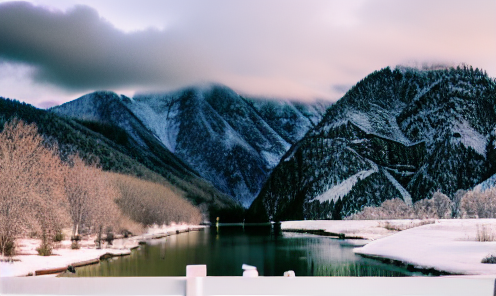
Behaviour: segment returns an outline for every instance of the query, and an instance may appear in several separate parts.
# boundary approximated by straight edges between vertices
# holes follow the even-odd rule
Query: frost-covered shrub
[[[52,255],[52,248],[51,241],[46,234],[43,234],[42,237],[42,241],[39,247],[36,249],[39,255],[42,256],[48,256]]]
[[[476,241],[483,242],[492,241],[496,240],[496,237],[495,237],[491,227],[487,225],[477,225]]]
[[[442,193],[438,191],[434,193],[431,199],[424,199],[416,202],[413,207],[415,213],[415,217],[419,219],[446,219],[451,218],[452,208],[452,202],[447,196]]]
[[[496,256],[494,255],[489,255],[487,256],[481,260],[481,263],[494,264],[496,264]]]
[[[422,199],[424,200],[417,201],[413,206],[416,218],[421,219],[434,219],[438,218],[437,211],[437,210],[434,203],[432,199]]]
[[[366,207],[360,212],[350,216],[348,219],[359,220],[370,220],[393,219],[437,219],[442,218],[444,219],[451,218],[452,210],[452,203],[448,197],[440,192],[436,192],[431,199],[426,199],[416,202],[412,207],[408,205],[401,199],[397,198],[385,201],[378,207]]]
[[[419,219],[446,219],[451,218],[452,209],[452,205],[451,201],[447,196],[442,193],[438,191],[434,193],[431,199],[424,199],[416,202],[413,207],[415,213],[415,217]]]
[[[434,224],[436,221],[432,219],[427,219],[429,220],[424,220],[416,222],[412,221],[408,224],[394,224],[388,221],[383,222],[378,225],[381,227],[383,227],[388,230],[395,231],[401,231],[421,226],[430,224]]]
[[[496,218],[496,188],[492,188],[481,193],[481,190],[476,190],[468,191],[463,197],[461,201],[461,214],[463,218]]]
[[[406,204],[402,199],[396,198],[395,199],[387,200],[382,203],[380,207],[381,211],[382,211],[384,216],[391,217],[391,219],[407,219],[412,218],[413,214],[411,207]]]
[[[61,242],[64,238],[64,236],[62,232],[63,231],[57,230],[53,239],[54,242]]]
[[[448,196],[447,196],[439,191],[438,191],[433,194],[432,201],[436,210],[438,218],[442,219],[446,219],[451,218],[452,214],[452,203]]]
[[[396,198],[395,199],[387,200],[382,203],[380,207],[365,207],[364,210],[358,213],[352,215],[347,219],[356,220],[372,220],[395,219],[412,219],[414,214],[411,207],[406,204],[402,199]]]

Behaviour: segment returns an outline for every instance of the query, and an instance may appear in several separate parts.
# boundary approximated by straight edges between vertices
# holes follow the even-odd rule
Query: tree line
[[[435,192],[431,198],[418,201],[411,206],[407,205],[402,199],[396,198],[384,201],[379,207],[366,207],[361,211],[346,218],[346,219],[359,220],[406,219],[436,219],[465,218],[496,218],[496,186],[484,191],[477,189],[468,191],[464,190],[458,190],[451,199],[447,196],[439,191]]]

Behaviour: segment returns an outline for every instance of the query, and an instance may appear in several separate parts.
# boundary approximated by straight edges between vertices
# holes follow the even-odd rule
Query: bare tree
[[[371,220],[394,219],[408,219],[413,218],[414,214],[411,206],[407,205],[403,200],[399,198],[394,198],[396,199],[387,200],[382,203],[379,207],[366,207],[360,212],[352,215],[347,219],[356,220]]]
[[[452,203],[450,199],[445,195],[439,191],[438,191],[433,194],[432,198],[428,199],[424,199],[416,202],[413,207],[415,212],[416,217],[419,219],[439,219],[437,218],[446,219],[451,218],[452,208]]]
[[[138,179],[134,177],[118,174],[108,173],[111,177],[112,181],[118,189],[121,195],[117,202],[124,214],[128,215],[131,219],[144,225],[149,225],[156,224],[160,225],[174,222],[201,223],[202,215],[200,211],[181,196],[183,193],[174,191],[163,185]]]
[[[55,146],[46,147],[43,138],[38,134],[37,127],[33,124],[27,124],[22,121],[15,119],[4,124],[4,128],[0,135],[0,253],[7,255],[13,247],[15,239],[20,235],[29,231],[36,231],[43,237],[43,246],[48,247],[55,232],[64,223],[65,203],[63,184],[63,169]]]
[[[465,190],[459,189],[461,190],[456,191],[453,197],[452,202],[452,218],[457,218],[461,217],[461,203],[463,196],[468,192]]]
[[[65,178],[65,189],[66,195],[69,205],[69,211],[73,226],[73,237],[78,237],[83,226],[91,230],[101,234],[103,227],[115,227],[120,216],[120,212],[114,201],[119,197],[119,193],[112,185],[109,181],[107,175],[103,172],[95,165],[88,165],[80,158],[74,155],[69,157],[69,166]]]
[[[432,199],[424,199],[416,202],[413,206],[416,218],[421,219],[434,219],[438,218],[437,209]]]
[[[433,206],[435,207],[437,214],[438,218],[442,219],[446,219],[451,218],[452,212],[452,203],[448,196],[447,196],[439,191],[438,191],[433,194],[432,198]]]
[[[181,192],[176,192],[165,186],[140,180],[134,177],[105,173],[95,165],[88,165],[80,158],[74,155],[67,158],[67,165],[61,162],[56,143],[48,144],[38,132],[37,127],[15,119],[6,123],[0,135],[0,252],[2,256],[12,254],[15,246],[15,239],[30,232],[35,232],[43,239],[39,249],[40,254],[49,255],[51,251],[51,243],[57,231],[72,221],[74,237],[78,235],[83,227],[100,236],[102,232],[111,229],[133,228],[140,232],[141,228],[134,220],[145,224],[152,223],[163,224],[171,222],[181,222],[198,223],[202,220],[200,211],[184,199]],[[124,216],[115,201],[120,200],[121,206],[128,216]]]
[[[406,204],[403,199],[398,198],[394,198],[394,199],[384,201],[381,205],[383,216],[387,217],[391,217],[393,219],[408,219],[413,218],[414,214],[413,215],[412,207]]]
[[[385,201],[378,207],[366,207],[360,212],[349,217],[349,219],[360,220],[385,219],[409,219],[413,218],[424,219],[450,218],[452,205],[450,199],[445,195],[440,192],[435,192],[432,199],[426,199],[418,201],[412,207],[407,205],[402,199],[397,198]]]
[[[461,209],[462,217],[469,218],[496,218],[496,188],[492,188],[483,192],[479,190],[475,190],[469,191],[462,197],[461,204]]]

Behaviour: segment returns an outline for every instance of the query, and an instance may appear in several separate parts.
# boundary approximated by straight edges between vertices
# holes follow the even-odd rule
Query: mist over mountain
[[[218,189],[248,207],[256,196],[271,171],[278,163],[283,154],[311,128],[317,125],[324,113],[327,103],[317,103],[309,104],[278,100],[244,98],[225,86],[212,84],[202,86],[185,88],[171,93],[145,94],[137,95],[132,99],[107,92],[96,92],[52,109],[56,113],[81,120],[110,124],[123,128],[133,141],[134,149],[143,149],[153,158],[168,164],[173,171],[178,166],[187,169],[210,182]]]
[[[429,197],[438,189],[450,197],[459,189],[469,189],[495,173],[494,129],[496,125],[496,82],[481,70],[470,67],[428,70],[399,67],[392,71],[389,67],[372,73],[349,90],[344,97],[328,109],[322,121],[288,151],[274,170],[249,210],[248,217],[253,220],[324,219],[339,219],[361,210],[366,206],[378,205],[388,199],[401,198],[408,204]]]

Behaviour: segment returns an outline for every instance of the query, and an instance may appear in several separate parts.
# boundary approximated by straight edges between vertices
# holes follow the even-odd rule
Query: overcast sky
[[[188,85],[209,82],[223,83],[242,94],[307,100],[318,99],[337,100],[351,86],[374,70],[401,64],[441,63],[451,65],[465,63],[486,70],[490,76],[496,77],[496,0],[353,0],[331,1],[252,0],[130,1],[113,1],[44,0],[25,2],[0,1],[0,96],[18,99],[43,108],[71,100],[94,90],[110,90],[131,96],[136,92],[171,90]]]

